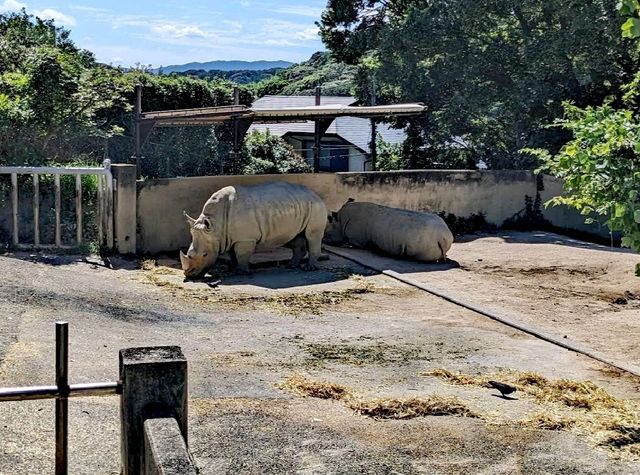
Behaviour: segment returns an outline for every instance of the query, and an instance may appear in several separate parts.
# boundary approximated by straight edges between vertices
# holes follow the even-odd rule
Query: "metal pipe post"
[[[67,475],[68,471],[68,396],[69,392],[68,377],[68,322],[56,322],[56,385],[58,389],[58,396],[56,400],[55,422],[56,428],[55,432],[56,436],[56,442],[55,471],[56,475]]]
[[[313,149],[314,153],[314,173],[318,173],[320,170],[321,144],[320,120],[316,119],[314,122],[314,145]],[[316,86],[315,95],[315,105],[320,107],[321,103],[321,88]]]

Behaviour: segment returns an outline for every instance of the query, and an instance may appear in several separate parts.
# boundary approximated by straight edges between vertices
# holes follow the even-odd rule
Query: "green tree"
[[[378,135],[376,140],[377,150],[376,171],[390,171],[406,169],[408,165],[406,157],[404,153],[402,144],[393,144],[386,141],[384,139],[381,135]]]
[[[281,138],[275,135],[270,134],[269,132],[252,131],[246,138],[243,149],[243,174],[251,175],[258,174],[306,173],[312,171],[310,166],[302,157],[298,155],[290,145]]]
[[[620,232],[622,236],[622,245],[640,252],[640,123],[638,119],[640,91],[640,75],[637,74],[632,82],[622,87],[619,93],[605,101],[603,105],[582,108],[570,103],[564,103],[565,117],[554,124],[569,131],[573,137],[555,154],[544,150],[529,151],[542,158],[543,165],[542,169],[564,180],[565,195],[552,198],[548,205],[564,204],[577,209],[587,216],[586,223],[594,222],[593,214],[606,217],[606,224],[612,232]],[[622,36],[629,38],[640,38],[640,30],[636,31],[638,9],[638,1],[622,1],[617,6],[627,19],[622,26]],[[636,274],[640,277],[640,263],[636,267]]]
[[[254,96],[258,98],[268,95],[313,95],[317,86],[322,87],[323,94],[328,95],[346,96],[351,94],[353,89],[356,68],[337,61],[331,54],[324,52],[317,52],[308,60],[292,66],[277,73],[273,76],[257,83],[253,87]]]
[[[77,48],[69,39],[69,32],[56,26],[51,22],[32,17],[24,12],[0,16],[0,163],[37,164],[47,161],[66,161],[79,155],[96,156],[98,142],[103,144],[106,138],[122,132],[122,128],[108,120],[110,110],[115,107],[126,108],[124,92],[125,88],[121,80],[121,73],[97,64],[91,53]]]
[[[518,153],[523,147],[543,147],[556,151],[568,138],[567,131],[557,128],[550,129],[545,126],[562,115],[562,101],[570,100],[581,106],[597,104],[631,78],[631,72],[637,68],[637,53],[625,46],[619,34],[619,23],[614,0],[565,1],[561,0],[450,0],[443,2],[420,0],[330,0],[320,22],[322,38],[336,59],[358,65],[357,85],[360,98],[367,99],[374,75],[380,102],[420,101],[428,107],[425,116],[412,122],[407,150],[410,167],[453,166],[483,160],[492,168],[533,168],[536,163],[532,156]]]

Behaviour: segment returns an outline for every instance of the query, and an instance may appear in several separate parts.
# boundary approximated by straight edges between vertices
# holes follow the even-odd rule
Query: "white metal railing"
[[[0,166],[0,175],[11,175],[11,192],[13,227],[13,245],[17,247],[56,248],[72,248],[76,246],[63,245],[61,231],[61,192],[60,175],[75,175],[76,244],[78,246],[83,244],[82,175],[95,175],[97,179],[97,216],[98,238],[101,245],[105,244],[108,249],[113,248],[113,180],[110,160],[105,160],[102,168],[60,167],[30,167]],[[40,175],[54,175],[55,211],[55,244],[40,244],[40,199],[39,180]],[[33,219],[34,236],[33,243],[27,244],[20,242],[19,229],[19,204],[18,175],[32,174],[33,186]]]

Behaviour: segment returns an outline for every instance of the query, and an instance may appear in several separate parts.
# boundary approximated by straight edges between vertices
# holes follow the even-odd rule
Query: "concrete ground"
[[[450,385],[423,373],[440,367],[479,375],[505,371],[536,371],[549,378],[590,379],[620,399],[638,401],[638,379],[626,376],[590,359],[559,348],[334,256],[318,272],[306,273],[269,265],[279,254],[261,256],[257,271],[250,277],[229,276],[222,271],[206,282],[184,283],[173,261],[146,262],[141,270],[136,263],[113,259],[114,270],[103,266],[99,260],[23,254],[0,256],[0,387],[52,383],[54,348],[53,322],[62,318],[70,322],[70,376],[73,383],[117,380],[119,348],[176,344],[182,346],[190,365],[190,446],[202,473],[400,473],[405,474],[510,473],[640,473],[640,462],[597,445],[586,433],[525,428],[518,422],[543,406],[524,395],[505,401],[486,388]],[[594,347],[613,356],[637,363],[640,359],[637,346],[640,281],[631,275],[637,256],[540,233],[515,233],[506,235],[468,238],[455,245],[449,257],[460,265],[434,267],[393,260],[362,252],[361,257],[538,325]],[[275,386],[291,375],[343,384],[367,399],[420,397],[455,394],[474,411],[492,416],[481,419],[431,416],[405,420],[379,420],[359,415],[341,402],[298,397]],[[0,474],[52,473],[53,461],[53,402],[0,403]],[[73,399],[70,403],[70,474],[119,473],[118,398]]]

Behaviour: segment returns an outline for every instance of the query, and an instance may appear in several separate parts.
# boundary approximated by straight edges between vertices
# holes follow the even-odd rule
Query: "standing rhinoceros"
[[[392,255],[426,261],[444,260],[453,242],[453,235],[442,218],[435,214],[388,207],[371,203],[349,201],[336,213],[331,213],[325,234],[325,242],[332,244],[348,243],[361,248],[372,247]]]
[[[317,260],[321,251],[321,243],[327,219],[326,207],[321,199],[307,187],[281,182],[275,182],[253,186],[228,186],[214,193],[206,203],[198,220],[185,215],[192,234],[192,242],[187,254],[180,253],[182,266],[186,277],[192,277],[202,275],[213,266],[219,255],[229,252],[240,273],[248,273],[250,259],[255,250],[285,246],[293,248],[291,266],[297,267],[308,249],[309,262],[306,268],[312,270],[317,268]]]

